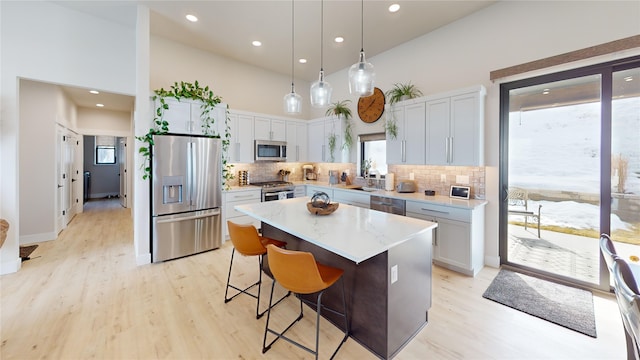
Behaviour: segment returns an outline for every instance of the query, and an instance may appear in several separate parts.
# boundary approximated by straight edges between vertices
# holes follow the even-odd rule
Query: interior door
[[[118,138],[118,152],[117,157],[119,165],[119,174],[118,172],[119,180],[119,197],[121,206],[127,208],[127,163],[126,140],[125,136],[120,138]]]
[[[64,133],[64,129],[60,126],[56,126],[56,131],[56,217],[56,234],[66,228],[65,216],[65,206],[64,202],[65,196],[65,165],[64,158],[66,137]]]
[[[75,138],[67,132],[64,136],[63,142],[64,144],[64,157],[63,161],[64,165],[64,177],[63,175],[64,187],[63,214],[65,226],[70,222],[74,215],[73,206],[72,207],[75,192],[74,187],[76,183],[74,176],[75,149],[76,143]]]

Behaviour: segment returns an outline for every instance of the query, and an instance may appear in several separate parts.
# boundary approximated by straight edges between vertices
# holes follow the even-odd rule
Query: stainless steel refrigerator
[[[221,184],[222,160],[221,139],[186,135],[155,135],[153,139],[151,158],[152,192],[151,201],[151,222],[152,226],[151,245],[152,262],[165,261],[221,247]]]

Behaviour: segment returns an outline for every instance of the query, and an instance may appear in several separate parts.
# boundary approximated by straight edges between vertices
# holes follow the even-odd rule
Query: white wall
[[[111,111],[107,110],[83,107],[77,108],[78,122],[77,131],[84,135],[109,135],[123,137],[131,135],[132,117],[130,112],[118,111]]]
[[[156,37],[151,37],[150,83],[151,89],[168,88],[176,82],[184,81],[191,82],[198,80],[202,87],[207,85],[228,104],[230,109],[251,111],[274,115],[308,119],[310,114],[309,95],[310,83],[300,80],[295,81],[296,92],[305,100],[301,114],[294,116],[285,113],[283,109],[283,97],[291,91],[291,75],[278,74],[197,49],[186,46],[164,38]]]
[[[0,5],[1,67],[0,71],[2,98],[2,107],[0,111],[1,130],[0,141],[2,170],[0,174],[0,217],[7,219],[11,225],[6,242],[0,250],[0,273],[16,272],[20,266],[18,236],[20,225],[20,200],[21,186],[32,186],[27,182],[21,183],[19,177],[19,144],[26,139],[20,132],[20,114],[18,106],[19,78],[23,78],[52,83],[94,88],[115,93],[134,95],[136,70],[135,30],[61,7],[50,2],[28,1],[1,1]],[[53,152],[54,148],[48,148],[47,152]]]
[[[481,84],[487,88],[485,119],[485,146],[487,213],[485,224],[485,257],[488,264],[498,266],[498,195],[499,131],[499,82],[493,83],[488,79],[491,71],[604,43],[640,34],[640,1],[505,1],[496,4],[449,25],[369,59],[376,71],[376,86],[386,91],[396,82],[410,82],[418,86],[426,95]],[[333,101],[351,99],[354,112],[358,101],[348,93],[347,68],[325,77],[333,87]],[[383,128],[381,119],[373,127],[358,120],[356,115],[354,134],[372,132]],[[633,51],[569,65],[575,66],[617,58],[639,52]],[[312,112],[312,117],[320,117],[325,113],[323,109]],[[520,77],[528,77],[533,74],[525,74]]]

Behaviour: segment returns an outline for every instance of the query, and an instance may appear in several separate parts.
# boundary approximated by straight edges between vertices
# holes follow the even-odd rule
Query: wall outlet
[[[294,166],[291,171],[292,174],[295,174],[296,173],[296,169]]]
[[[456,183],[461,184],[469,184],[469,176],[467,175],[456,175]]]
[[[409,179],[412,180],[416,179],[415,178],[414,173],[410,173],[409,175]]]
[[[395,265],[391,267],[391,282],[392,284],[398,281],[398,267],[399,266]]]
[[[445,174],[441,174],[440,177],[440,179],[441,183],[445,183],[446,181],[446,176]]]

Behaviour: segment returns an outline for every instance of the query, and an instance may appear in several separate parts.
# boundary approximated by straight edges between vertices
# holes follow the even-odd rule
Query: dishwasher
[[[372,195],[370,198],[370,209],[400,215],[405,215],[405,200],[386,197],[376,195]]]

